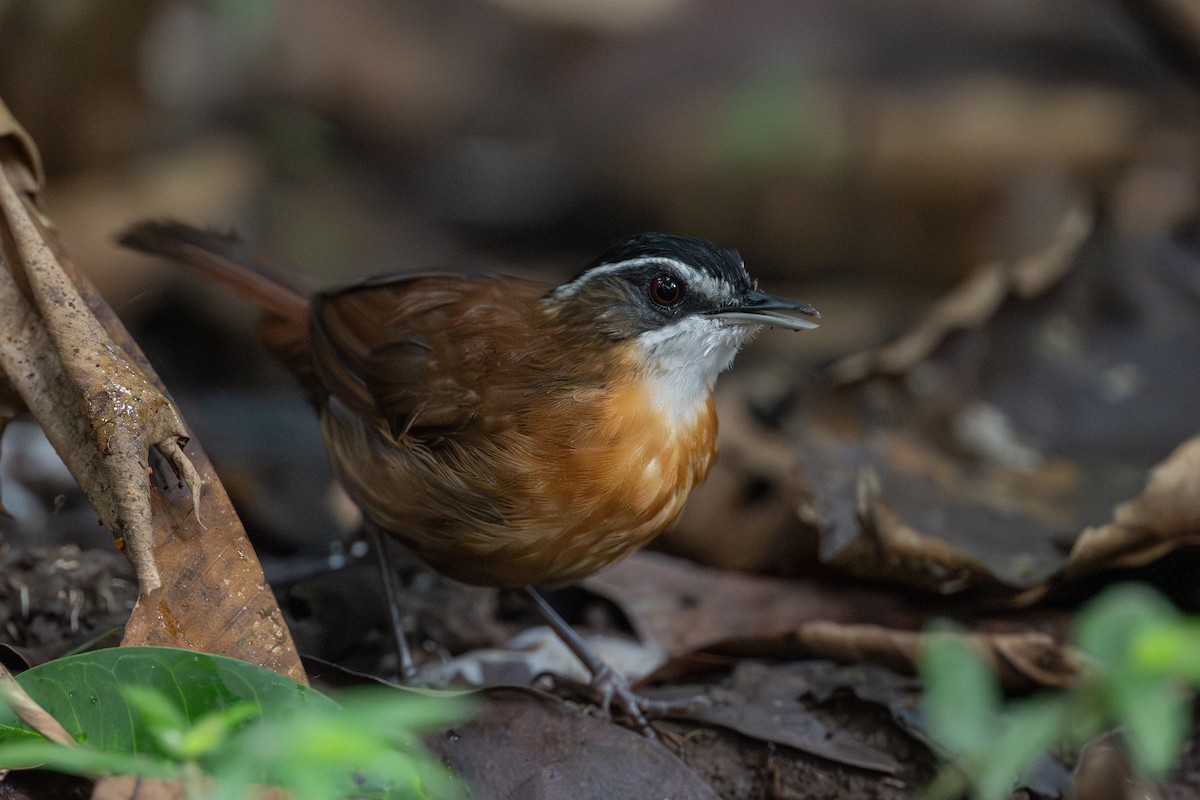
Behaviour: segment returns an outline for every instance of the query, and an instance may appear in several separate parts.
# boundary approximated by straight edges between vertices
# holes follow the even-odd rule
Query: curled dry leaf
[[[800,499],[800,514],[821,532],[821,559],[859,578],[916,588],[943,596],[969,589],[996,595],[1010,594],[1012,587],[1029,587],[1042,581],[1065,560],[1055,541],[1073,528],[1074,520],[1066,514],[1079,487],[1080,473],[1061,460],[1047,460],[1034,468],[1017,469],[1004,464],[981,464],[943,451],[912,431],[879,429],[856,441],[843,441],[823,431],[819,421],[812,422],[797,450],[805,487]]]
[[[65,254],[37,205],[41,174],[35,147],[0,102],[0,244],[0,360],[11,387],[37,419],[103,521],[119,541],[123,539],[138,576],[140,596],[125,634],[124,644],[156,644],[186,647],[242,658],[303,682],[305,676],[282,616],[225,493],[197,442],[189,442],[187,429],[153,371],[116,316]]]
[[[8,669],[0,664],[0,695],[18,717],[36,731],[40,733],[48,740],[72,747],[78,745],[74,739],[58,721],[29,696],[27,692],[18,684]]]
[[[1192,227],[1152,239],[1125,236],[1110,227],[1096,232],[1074,258],[1079,265],[1030,302],[1008,302],[980,328],[945,337],[915,365],[905,360],[906,374],[825,389],[804,422],[796,449],[802,485],[800,517],[820,531],[820,558],[862,578],[992,602],[1029,603],[1062,586],[1101,570],[1142,565],[1195,538],[1195,509],[1187,479],[1191,447],[1186,445],[1170,458],[1177,468],[1156,470],[1143,498],[1114,507],[1146,485],[1146,472],[1195,432],[1195,422],[1184,412],[1200,384],[1193,351],[1200,320],[1190,279],[1195,273],[1200,247]],[[1040,257],[1045,266],[1066,261],[1075,238],[1061,239]],[[1020,298],[1046,287],[1056,271],[1046,268],[1039,281],[1014,279]]]
[[[1144,565],[1183,545],[1200,543],[1200,436],[1184,442],[1166,460],[1151,471],[1145,490],[1137,497],[1116,506],[1113,520],[1108,524],[1087,528],[1076,541],[1061,576],[1070,580],[1103,569]]]
[[[47,242],[48,235],[33,204],[29,158],[9,158],[0,170],[0,210],[6,235],[0,302],[6,322],[5,372],[17,392],[42,423],[57,451],[76,475],[93,506],[119,542],[124,542],[137,572],[141,592],[149,592],[162,584],[154,558],[146,456],[151,446],[159,448],[181,478],[191,486],[197,510],[200,484],[194,468],[182,455],[178,442],[187,440],[186,430],[174,407],[137,364],[107,335]],[[23,149],[28,150],[28,140],[19,140]],[[0,107],[0,117],[12,118]]]
[[[787,658],[824,657],[847,663],[873,663],[904,674],[913,674],[928,636],[961,636],[965,642],[983,655],[1006,688],[1014,690],[1026,690],[1036,687],[1059,687],[1071,685],[1081,674],[1083,663],[1078,653],[1049,635],[1039,632],[947,634],[896,630],[874,625],[865,625],[813,622],[802,626],[788,634],[768,639],[733,639],[708,647],[707,651],[729,656]]]
[[[874,350],[848,356],[831,367],[832,378],[843,383],[861,380],[874,375],[893,375],[905,372],[927,358],[949,333],[958,330],[976,328],[988,321],[1011,294],[1026,300],[1039,295],[1059,280],[1069,268],[1079,248],[1091,233],[1094,221],[1093,213],[1081,206],[1074,206],[1064,216],[1050,244],[1043,250],[1015,263],[989,263],[978,268],[958,287],[943,298],[914,329],[896,341]]]

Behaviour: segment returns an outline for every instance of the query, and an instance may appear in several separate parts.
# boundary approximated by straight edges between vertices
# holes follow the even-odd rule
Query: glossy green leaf
[[[42,765],[79,775],[132,774],[179,779],[203,772],[215,797],[240,799],[248,786],[271,784],[286,788],[298,800],[324,800],[341,797],[368,797],[380,800],[421,800],[464,796],[465,789],[423,746],[415,731],[446,725],[463,717],[468,707],[462,699],[430,697],[394,689],[348,691],[344,706],[272,672],[238,660],[174,649],[144,647],[99,651],[54,661],[17,676],[24,689],[85,746],[74,749],[46,742],[0,705],[0,767]]]
[[[78,741],[95,750],[120,753],[164,755],[158,733],[182,719],[190,725],[211,714],[244,704],[253,705],[257,716],[274,716],[310,707],[337,708],[335,703],[323,695],[273,672],[239,660],[173,648],[133,647],[102,650],[63,658],[36,667],[17,676],[18,683]],[[0,744],[32,739],[32,731],[8,709],[0,706]],[[131,705],[124,687],[134,687],[135,705]]]

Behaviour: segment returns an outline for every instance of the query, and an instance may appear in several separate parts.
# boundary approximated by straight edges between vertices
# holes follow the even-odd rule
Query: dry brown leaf
[[[187,800],[189,795],[186,789],[181,783],[162,779],[144,778],[132,776],[102,778],[97,781],[91,795],[91,800]]]
[[[1157,559],[1166,553],[1183,545],[1200,543],[1200,436],[1182,443],[1169,457],[1150,472],[1144,491],[1138,496],[1117,506],[1111,523],[1085,529],[1075,543],[1060,578],[1075,579],[1103,569],[1141,566]]]
[[[824,657],[847,663],[873,663],[904,674],[913,674],[928,636],[961,636],[965,642],[982,654],[1007,689],[1022,690],[1043,686],[1058,687],[1071,685],[1081,673],[1082,663],[1079,654],[1047,634],[1036,632],[967,633],[963,634],[930,633],[891,629],[875,625],[849,625],[814,621],[787,634],[771,639],[732,639],[705,649],[710,652],[729,656],[787,658]]]
[[[800,516],[821,531],[821,558],[861,578],[899,584],[941,594],[973,592],[972,599],[1029,604],[1054,589],[1105,569],[1143,566],[1184,544],[1200,542],[1195,481],[1188,481],[1198,461],[1193,444],[1177,444],[1195,435],[1194,421],[1180,411],[1196,394],[1193,343],[1200,321],[1193,295],[1180,291],[1181,278],[1195,273],[1195,234],[1182,233],[1138,245],[1110,229],[1098,231],[1077,259],[1081,265],[1033,303],[1010,303],[983,328],[949,337],[900,380],[880,379],[828,391],[806,423],[797,451],[805,493]],[[1051,268],[1012,272],[1016,294],[1043,292]],[[1052,268],[1069,252],[1041,255]],[[1113,508],[1146,486],[1142,497]]]
[[[154,446],[166,456],[181,479],[190,484],[197,507],[200,487],[193,465],[184,458],[178,444],[187,440],[186,430],[174,407],[123,349],[118,348],[92,313],[50,246],[35,205],[28,157],[6,159],[0,172],[0,214],[3,218],[5,249],[0,291],[0,310],[5,321],[4,368],[10,382],[45,429],[48,437],[75,475],[102,520],[127,551],[137,571],[140,591],[149,592],[162,583],[154,559],[146,454]],[[0,105],[0,135],[17,127],[5,108]],[[30,142],[13,133],[22,150],[29,150]]]
[[[1087,743],[1081,750],[1073,771],[1073,784],[1076,800],[1163,800],[1164,794],[1154,783],[1137,776],[1129,762],[1126,748],[1118,732],[1107,732]]]
[[[0,664],[0,695],[18,717],[36,731],[40,733],[48,740],[72,747],[77,746],[77,742],[63,727],[59,721],[42,708],[16,681],[8,669]]]
[[[1071,501],[1081,477],[1063,461],[1047,459],[1035,468],[1017,469],[1004,464],[981,465],[945,452],[910,431],[877,430],[859,441],[842,441],[824,432],[814,421],[797,451],[805,478],[799,513],[821,532],[821,559],[861,579],[912,587],[942,595],[975,589],[994,595],[1037,584],[1065,560],[1054,541],[1062,530],[1072,531]]]
[[[193,439],[185,450],[197,465],[204,490],[201,503],[202,529],[191,512],[190,493],[173,483],[153,493],[157,560],[166,579],[160,588],[140,598],[125,628],[122,645],[151,645],[181,647],[236,657],[272,669],[296,681],[307,682],[288,629],[249,541],[210,462]]]
[[[585,580],[583,586],[616,602],[629,618],[639,637],[673,656],[736,636],[768,636],[792,630],[804,623],[819,620],[846,622],[872,621],[897,626],[917,627],[922,619],[892,593],[845,586],[831,588],[812,581],[787,580],[706,568],[654,552],[641,552]]]
[[[163,779],[124,776],[104,778],[96,782],[90,800],[188,800],[196,795],[191,794],[182,783]],[[252,800],[287,800],[292,796],[280,788],[265,787],[252,790],[252,794],[242,795]]]
[[[140,597],[122,643],[172,645],[242,658],[303,682],[305,678],[294,645],[256,558],[220,484],[197,442],[188,442],[188,432],[149,364],[113,313],[64,253],[36,204],[40,170],[32,143],[0,102],[0,205],[3,209],[4,269],[0,269],[0,352],[6,374],[115,537],[122,539],[138,573]]]
[[[950,594],[966,588],[993,583],[994,579],[987,568],[956,547],[938,538],[926,535],[908,525],[885,503],[879,499],[878,479],[873,472],[865,471],[860,475],[859,516],[862,522],[862,535],[836,555],[831,561],[859,577],[881,577],[943,594]]]
[[[1200,544],[1200,436],[1184,442],[1150,472],[1144,490],[1139,496],[1121,503],[1114,509],[1112,522],[1086,528],[1075,541],[1066,564],[1045,582],[1012,598],[1012,606],[1032,605],[1057,587],[1106,570],[1144,566],[1183,546]]]
[[[1058,281],[1071,266],[1075,253],[1091,233],[1094,222],[1094,213],[1076,205],[1064,217],[1050,244],[1043,250],[1015,263],[989,263],[978,268],[959,286],[939,301],[913,329],[896,341],[876,349],[845,357],[831,367],[831,374],[835,381],[843,383],[858,381],[874,375],[894,375],[904,373],[928,357],[950,332],[979,327],[989,320],[1010,294],[1025,299],[1037,296]]]

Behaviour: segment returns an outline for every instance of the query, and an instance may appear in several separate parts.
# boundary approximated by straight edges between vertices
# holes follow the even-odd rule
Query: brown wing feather
[[[510,409],[513,398],[497,396],[516,387],[528,392],[529,382],[497,380],[499,374],[520,366],[528,367],[536,326],[530,321],[536,302],[549,288],[537,283],[489,275],[432,275],[427,273],[378,279],[317,297],[312,318],[312,353],[318,376],[330,394],[357,412],[382,419],[397,435],[402,432],[422,441],[473,428],[481,433],[507,423],[509,413],[493,413],[497,409]]]

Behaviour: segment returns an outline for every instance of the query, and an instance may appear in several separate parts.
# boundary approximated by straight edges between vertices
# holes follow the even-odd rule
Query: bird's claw
[[[614,706],[634,723],[638,730],[648,738],[657,740],[659,737],[649,722],[646,712],[647,706],[652,702],[641,697],[635,692],[624,677],[606,664],[598,672],[593,674],[588,688],[595,697],[602,714],[607,717]]]
[[[662,700],[645,697],[634,691],[627,680],[606,664],[598,673],[593,674],[591,680],[585,683],[548,673],[539,676],[539,681],[549,680],[554,688],[566,689],[569,694],[588,700],[595,706],[598,716],[611,720],[613,709],[633,723],[637,730],[648,738],[657,740],[659,736],[649,720],[684,715],[699,702],[708,702],[705,696],[697,696],[671,700]]]

